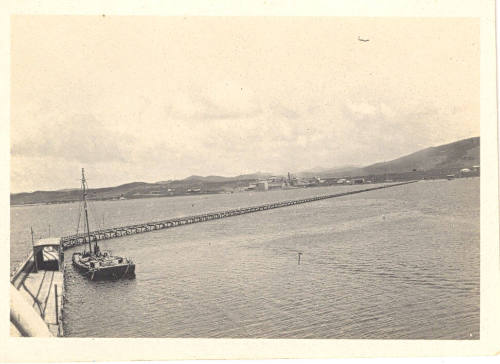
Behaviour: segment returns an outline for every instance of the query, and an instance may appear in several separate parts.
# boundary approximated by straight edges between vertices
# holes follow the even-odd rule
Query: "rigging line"
[[[78,217],[78,221],[76,230],[76,234],[77,236],[79,232],[80,222],[82,207],[82,201],[80,201],[78,210],[79,212]]]
[[[94,225],[95,230],[101,230],[105,227],[103,222],[102,226],[98,223],[97,219],[98,219],[97,209],[95,206],[94,202],[98,201],[96,200],[92,200],[88,199],[87,202],[88,207],[92,216],[92,218]],[[88,186],[88,179],[86,179],[88,192],[90,190]],[[104,211],[102,215],[102,220],[104,221]]]
[[[95,211],[94,207],[93,206],[93,201],[92,204],[90,199],[87,199],[87,207],[89,211],[94,224],[94,229],[99,230],[99,228],[96,222]],[[90,190],[88,182],[90,180],[87,178],[85,178],[85,180],[87,196],[90,196],[91,190]],[[89,229],[90,231],[90,226]]]
[[[88,200],[87,203],[88,203],[88,207],[90,211],[94,225],[94,229],[97,230],[99,230],[99,225],[97,224],[96,217],[96,212],[94,206],[94,202],[90,203],[90,200]]]
[[[96,218],[97,214],[96,213],[96,209],[94,206],[94,201],[88,200],[87,201],[87,206],[94,224],[94,230],[100,230],[99,224],[97,222]]]
[[[93,218],[93,214],[91,210],[91,206],[90,199],[88,198],[90,194],[90,190],[88,186],[88,180],[89,179],[85,178],[85,198],[86,202],[87,210]],[[87,230],[87,232],[90,232],[90,222],[88,217],[88,213],[87,212],[87,217],[84,222],[85,225],[86,223],[86,227],[84,224],[84,234]],[[94,225],[95,223],[95,217],[94,219]]]
[[[83,220],[81,220],[82,214],[84,208],[83,203],[84,205],[83,198],[84,197],[82,197],[79,202],[79,213],[77,231],[77,235],[80,227],[80,221],[82,221],[82,229],[83,235],[85,232],[85,221]],[[83,190],[83,181],[81,185],[81,190]]]
[[[102,225],[101,223],[97,221],[99,216],[98,216],[97,212],[98,208],[94,206],[97,205],[97,200],[87,200],[87,205],[88,203],[89,210],[91,210],[90,214],[92,215],[92,219],[94,223],[94,226],[96,230],[100,230],[104,229],[104,211],[102,214]],[[88,183],[87,186],[88,188]]]

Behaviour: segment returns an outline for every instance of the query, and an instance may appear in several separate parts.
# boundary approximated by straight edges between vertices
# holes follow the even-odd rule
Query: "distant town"
[[[92,200],[119,200],[176,196],[242,192],[249,191],[263,192],[281,189],[310,188],[319,187],[396,182],[412,180],[468,178],[480,175],[480,165],[475,165],[468,168],[463,168],[451,173],[447,171],[424,171],[414,170],[404,173],[391,173],[380,175],[359,176],[325,177],[316,176],[312,177],[298,177],[289,172],[287,176],[275,176],[261,177],[257,179],[240,179],[225,181],[213,181],[194,178],[159,182],[153,184],[149,183],[138,182],[115,187],[89,190],[88,198]],[[76,190],[52,191],[45,192],[41,191],[28,194],[11,195],[12,204],[30,204],[43,203],[47,204],[72,202],[79,200]],[[28,197],[27,202],[22,202],[22,197]]]
[[[391,161],[378,163],[365,167],[353,167],[294,173],[289,171],[286,175],[279,175],[267,173],[259,173],[243,175],[233,177],[211,176],[191,176],[181,180],[169,180],[152,183],[142,182],[135,182],[113,187],[96,188],[88,190],[88,198],[95,200],[118,200],[193,195],[227,193],[235,193],[249,191],[263,192],[280,189],[309,188],[319,187],[406,181],[411,180],[445,179],[466,178],[480,175],[479,136],[436,147],[431,147]],[[54,191],[40,191],[11,194],[11,205],[66,203],[80,200],[80,192],[78,188]]]
[[[257,191],[262,192],[271,190],[301,188],[317,187],[337,185],[349,185],[379,183],[423,179],[449,179],[480,176],[480,165],[475,165],[468,168],[462,168],[454,173],[444,174],[451,171],[420,171],[416,169],[405,173],[391,173],[380,175],[361,176],[323,177],[318,176],[308,177],[300,177],[288,172],[287,176],[275,176],[263,177],[256,180],[241,180],[235,185],[236,181],[218,182],[207,182],[193,178],[186,185],[178,186],[180,181],[168,181],[157,183],[159,188],[143,194],[139,192],[126,196],[132,198],[143,197],[150,197],[213,193],[229,193],[249,191]],[[122,200],[125,196],[120,196]]]

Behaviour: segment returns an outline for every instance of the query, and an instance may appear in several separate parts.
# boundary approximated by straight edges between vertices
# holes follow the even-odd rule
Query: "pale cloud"
[[[350,112],[353,117],[356,118],[362,118],[370,115],[374,115],[376,112],[380,110],[381,109],[376,107],[376,106],[361,102],[362,103],[358,103],[350,102],[348,99],[345,105]]]
[[[396,116],[396,112],[394,110],[384,103],[380,103],[380,111],[383,115],[387,117],[392,118]]]
[[[126,162],[133,153],[132,147],[134,141],[132,137],[122,133],[118,133],[105,127],[103,123],[91,115],[75,115],[67,120],[46,121],[40,129],[34,129],[32,133],[21,141],[16,141],[11,144],[11,153],[13,157],[54,157],[66,161],[77,162],[82,164],[97,163],[108,161],[115,161]]]
[[[279,118],[286,118],[287,120],[298,119],[301,115],[299,111],[295,110],[293,110],[297,108],[292,106],[290,107],[285,106],[284,104],[277,101],[276,101],[269,103],[269,109],[272,115],[273,115]]]
[[[184,120],[189,119],[194,121],[201,120],[248,118],[258,115],[262,112],[257,98],[253,92],[247,87],[236,82],[229,81],[225,81],[194,90],[180,90],[165,101],[165,108],[168,118]]]
[[[232,175],[260,170],[278,173],[305,170],[318,166],[329,167],[366,164],[398,157],[424,147],[479,135],[479,76],[478,25],[475,20],[455,19],[402,20],[398,19],[286,18],[191,18],[187,19],[134,17],[27,17],[14,17],[12,31],[11,188],[15,191],[76,187],[79,168],[86,167],[94,187],[137,181],[156,181],[198,174]],[[366,45],[356,40],[360,30],[374,39]],[[61,58],[61,49],[72,56]]]

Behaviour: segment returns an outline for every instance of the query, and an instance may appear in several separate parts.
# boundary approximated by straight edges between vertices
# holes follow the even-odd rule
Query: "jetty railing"
[[[190,216],[173,218],[166,220],[150,222],[125,226],[109,228],[93,231],[88,235],[83,233],[62,237],[61,240],[64,249],[84,244],[90,241],[97,241],[111,239],[129,235],[170,228],[196,223],[214,220],[256,212],[279,208],[297,205],[332,198],[355,194],[376,190],[388,188],[418,182],[416,181],[406,181],[404,182],[385,185],[358,190],[326,195],[322,195],[294,200],[283,201],[264,204],[256,206],[246,207],[207,213]]]

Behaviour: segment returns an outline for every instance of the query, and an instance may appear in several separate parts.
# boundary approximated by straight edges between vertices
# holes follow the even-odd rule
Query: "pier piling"
[[[355,194],[398,186],[418,182],[416,181],[407,181],[393,184],[380,186],[334,194],[324,195],[300,199],[270,203],[261,205],[234,209],[172,219],[118,227],[102,229],[95,231],[62,237],[61,240],[62,244],[65,249],[84,244],[90,241],[95,241],[111,239],[126,235],[129,235],[158,230],[218,219],[284,207],[291,206],[327,199]],[[299,265],[300,263],[300,253],[299,254]]]

